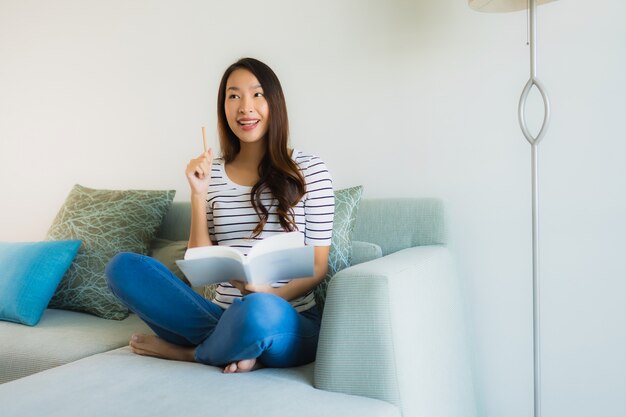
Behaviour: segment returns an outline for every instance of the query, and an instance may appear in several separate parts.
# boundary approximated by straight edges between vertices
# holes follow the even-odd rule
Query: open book
[[[314,272],[314,247],[304,245],[304,235],[299,232],[288,232],[266,238],[255,244],[246,257],[237,249],[226,246],[208,246],[187,249],[183,260],[176,261],[179,268],[193,286],[200,286],[232,280],[237,280],[253,284],[267,284],[282,280],[311,277]]]

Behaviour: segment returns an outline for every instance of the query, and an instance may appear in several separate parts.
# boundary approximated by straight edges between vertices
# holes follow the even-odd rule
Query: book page
[[[266,254],[272,252],[291,248],[304,247],[304,234],[299,232],[288,232],[286,233],[282,233],[262,240],[255,244],[248,254],[248,259]]]
[[[243,265],[239,260],[226,256],[213,256],[201,258],[180,260],[175,262],[193,286],[201,286],[216,283],[224,282],[235,279],[244,280],[245,274]]]
[[[314,246],[300,246],[302,247],[292,248],[257,255],[253,258],[249,259],[248,268],[250,276],[249,282],[255,284],[267,284],[282,280],[289,280],[299,278],[304,278],[313,276],[314,270]]]
[[[213,256],[231,258],[236,260],[243,261],[245,257],[241,252],[235,249],[225,246],[211,245],[213,246],[207,246],[190,248],[186,250],[184,257],[185,260],[197,259],[202,258]]]

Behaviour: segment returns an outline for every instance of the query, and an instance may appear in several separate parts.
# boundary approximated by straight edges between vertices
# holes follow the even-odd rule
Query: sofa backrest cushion
[[[382,198],[380,199],[362,199],[360,203],[353,235],[353,240],[374,243],[381,247],[383,256],[408,247],[446,243],[443,203],[440,199],[430,198]],[[189,236],[190,220],[190,204],[186,202],[173,202],[158,232],[158,237],[174,241],[187,240]]]
[[[384,198],[380,199],[364,199],[360,205],[353,236],[353,240],[375,243],[381,247],[383,256],[410,247],[440,244],[446,244],[443,204],[440,199],[428,198]]]

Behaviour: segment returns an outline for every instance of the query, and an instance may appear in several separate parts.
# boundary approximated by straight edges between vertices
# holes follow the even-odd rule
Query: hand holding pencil
[[[202,132],[204,152],[196,158],[191,160],[187,166],[186,171],[186,175],[191,188],[192,195],[200,195],[205,197],[207,192],[211,177],[213,155],[213,151],[211,148],[207,148],[206,136],[204,127],[202,127]]]

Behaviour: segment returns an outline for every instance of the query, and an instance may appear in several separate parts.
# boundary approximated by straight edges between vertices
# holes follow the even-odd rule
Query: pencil
[[[206,127],[202,126],[202,135],[203,139],[204,153],[208,152],[207,151],[207,146],[206,139],[205,128]]]

